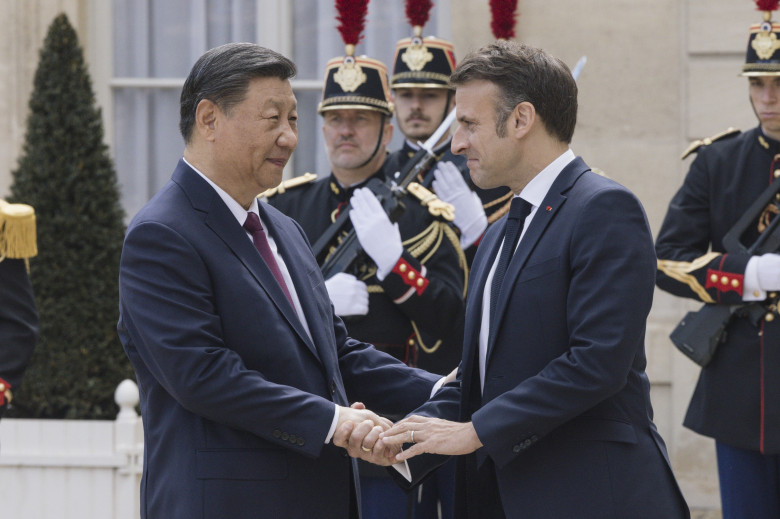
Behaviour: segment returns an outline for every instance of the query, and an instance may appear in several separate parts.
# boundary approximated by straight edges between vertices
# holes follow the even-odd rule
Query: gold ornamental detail
[[[367,81],[367,77],[360,66],[354,60],[348,58],[340,65],[334,76],[334,81],[341,87],[344,92],[353,92],[361,85]]]
[[[767,60],[771,58],[776,50],[780,47],[780,42],[774,32],[762,31],[756,35],[751,44],[752,48],[756,51],[758,58],[763,60]]]
[[[433,54],[421,43],[413,43],[402,56],[402,61],[407,64],[410,70],[415,71],[420,71],[424,68],[426,64],[433,60]]]

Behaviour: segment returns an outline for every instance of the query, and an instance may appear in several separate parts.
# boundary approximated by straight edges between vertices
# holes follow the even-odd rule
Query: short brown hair
[[[569,69],[563,62],[538,48],[516,42],[499,40],[470,53],[460,62],[449,80],[455,88],[473,80],[484,80],[492,82],[498,87],[500,94],[495,103],[497,116],[496,133],[500,138],[505,135],[505,123],[514,108],[521,102],[528,102],[532,104],[548,132],[567,144],[571,142],[576,123],[577,107],[577,85]]]

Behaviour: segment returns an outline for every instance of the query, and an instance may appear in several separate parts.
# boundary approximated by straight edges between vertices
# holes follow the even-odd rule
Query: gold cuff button
[[[721,283],[724,285],[728,285],[729,280],[728,277],[724,276],[721,279]]]
[[[411,271],[408,274],[408,279],[413,280],[415,277],[415,272]]]
[[[710,281],[713,283],[716,283],[718,279],[718,276],[716,274],[712,274],[710,277]]]
[[[404,272],[407,270],[407,266],[405,264],[401,264],[400,266],[399,264],[399,271],[403,273]]]
[[[740,284],[739,280],[737,279],[733,279],[731,282],[731,286],[735,288],[738,288]]]

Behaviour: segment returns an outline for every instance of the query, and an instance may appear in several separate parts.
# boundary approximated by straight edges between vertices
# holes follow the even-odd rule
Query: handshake
[[[424,416],[412,415],[394,424],[388,419],[380,416],[369,410],[361,403],[356,403],[349,407],[340,407],[339,417],[333,437],[334,445],[345,448],[350,456],[379,465],[387,466],[403,462],[419,454],[428,453],[447,455],[460,455],[472,453],[482,445],[471,422],[462,423]],[[413,444],[408,449],[402,450],[403,444]]]
[[[394,440],[389,443],[380,438],[380,434],[393,429],[393,422],[365,408],[363,404],[358,402],[349,407],[340,407],[339,412],[339,417],[336,429],[333,436],[334,445],[345,448],[350,456],[363,459],[378,465],[388,466],[398,462],[395,457],[401,452],[402,439],[398,438],[398,443]]]

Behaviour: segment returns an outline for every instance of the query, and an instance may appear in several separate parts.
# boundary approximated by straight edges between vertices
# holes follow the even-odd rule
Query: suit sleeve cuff
[[[330,427],[324,443],[327,444],[330,442],[335,432],[339,417],[339,406],[334,404],[334,416]]]
[[[403,477],[411,484],[412,480],[411,472],[409,468],[408,463],[405,461],[399,463],[393,464],[392,467],[394,469]]]

